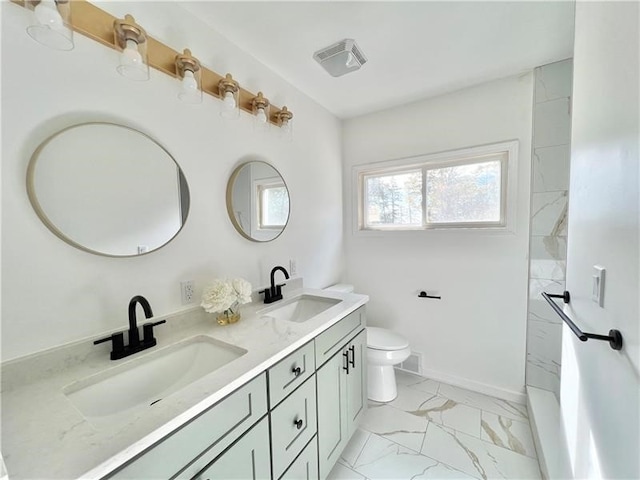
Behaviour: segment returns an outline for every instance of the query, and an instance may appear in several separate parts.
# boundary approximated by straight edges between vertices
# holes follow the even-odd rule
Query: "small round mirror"
[[[288,189],[280,173],[271,165],[262,161],[251,161],[240,165],[235,169],[230,178],[227,187],[227,210],[232,223],[238,232],[247,239],[258,242],[266,242],[274,240],[282,233],[288,222],[290,209]]]
[[[165,245],[175,237],[184,225],[189,209],[189,190],[183,173],[171,155],[153,139],[139,131],[124,126],[108,123],[87,123],[66,128],[47,139],[36,149],[30,161],[27,174],[27,190],[33,207],[45,225],[57,236],[73,246],[91,253],[117,257],[135,256],[153,251]]]

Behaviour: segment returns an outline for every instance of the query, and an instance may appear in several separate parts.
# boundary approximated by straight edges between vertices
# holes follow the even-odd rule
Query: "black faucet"
[[[156,322],[151,322],[143,324],[143,340],[140,339],[136,316],[136,307],[138,303],[142,306],[147,319],[151,318],[153,314],[150,304],[144,297],[139,295],[134,297],[130,300],[128,310],[129,318],[128,345],[124,345],[124,332],[119,332],[115,333],[110,336],[94,341],[94,344],[99,344],[108,341],[112,341],[112,351],[110,356],[111,360],[117,360],[155,346],[158,343],[154,336],[153,327],[167,322],[163,320]]]
[[[277,285],[275,283],[275,274],[277,270],[282,271],[286,279],[289,279],[289,275],[287,271],[284,267],[280,266],[276,266],[271,270],[270,277],[271,285],[270,287],[258,292],[260,293],[264,293],[264,303],[269,304],[282,299],[283,298],[281,290],[282,286],[286,285],[285,283]]]

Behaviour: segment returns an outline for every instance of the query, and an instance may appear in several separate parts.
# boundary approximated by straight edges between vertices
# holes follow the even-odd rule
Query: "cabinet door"
[[[349,360],[349,370],[346,379],[347,400],[346,404],[347,408],[347,437],[350,438],[357,428],[360,421],[367,409],[367,379],[366,346],[366,330],[364,330],[354,338],[348,346]]]
[[[317,443],[316,438],[313,438],[298,457],[291,465],[279,480],[318,480],[318,466]]]
[[[268,420],[265,418],[238,441],[195,477],[194,480],[256,480],[260,479],[269,480],[271,475]]]
[[[319,475],[322,480],[327,476],[342,452],[347,443],[346,392],[346,371],[348,350],[344,349],[337,353],[316,372],[317,385],[318,429]]]
[[[176,478],[181,479],[190,479],[224,451],[242,434],[267,412],[267,392],[266,375],[263,373],[247,384],[240,388],[200,415],[178,429],[142,455],[107,478],[121,480],[135,480]]]

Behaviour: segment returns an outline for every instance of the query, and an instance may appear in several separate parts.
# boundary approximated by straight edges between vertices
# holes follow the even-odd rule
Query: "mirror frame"
[[[135,128],[112,122],[93,121],[75,124],[64,128],[51,135],[41,142],[31,156],[27,170],[26,181],[26,185],[28,197],[31,204],[38,217],[49,230],[59,238],[69,245],[85,252],[105,257],[118,258],[134,258],[146,255],[159,250],[174,240],[182,230],[189,216],[191,200],[189,186],[183,171],[178,163],[168,150],[151,136]],[[174,163],[179,171],[179,182],[180,188],[185,188],[187,195],[187,205],[186,212],[181,212],[182,223],[180,227],[171,238],[158,247],[143,253],[128,255],[119,255],[107,253],[95,250],[78,243],[70,238],[53,223],[46,214],[39,201],[35,189],[35,171],[39,156],[41,152],[53,139],[67,131],[73,129],[88,125],[107,125],[126,129],[132,131],[145,137],[161,148]]]
[[[247,240],[258,243],[267,243],[275,240],[282,235],[288,225],[291,214],[291,197],[289,188],[280,171],[271,164],[263,160],[248,160],[250,161],[245,161],[236,166],[228,180],[226,192],[226,206],[229,219],[238,233]],[[238,222],[236,218],[234,210],[232,206],[233,187],[238,176],[244,167],[254,163],[261,163],[267,165],[275,171],[281,179],[287,191],[289,198],[289,206],[287,216],[287,221],[278,234],[272,238],[265,240],[256,239],[247,234]]]

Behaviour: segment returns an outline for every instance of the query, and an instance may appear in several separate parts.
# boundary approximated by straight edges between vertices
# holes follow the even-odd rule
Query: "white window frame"
[[[503,142],[411,157],[354,166],[352,171],[353,219],[354,234],[366,236],[390,235],[445,231],[451,231],[485,233],[515,233],[517,202],[517,182],[518,140],[512,140]],[[501,167],[501,218],[499,222],[488,222],[424,223],[420,226],[395,226],[365,227],[366,198],[365,191],[365,178],[374,176],[422,170],[424,181],[426,170],[486,162],[486,156],[506,154]],[[426,184],[423,180],[423,190],[422,201],[423,219],[426,219]]]
[[[263,194],[264,190],[276,188],[286,188],[284,181],[278,177],[272,177],[264,179],[254,180],[254,190],[256,198],[257,230],[280,230],[287,224],[279,225],[262,224],[264,204],[263,206]]]

